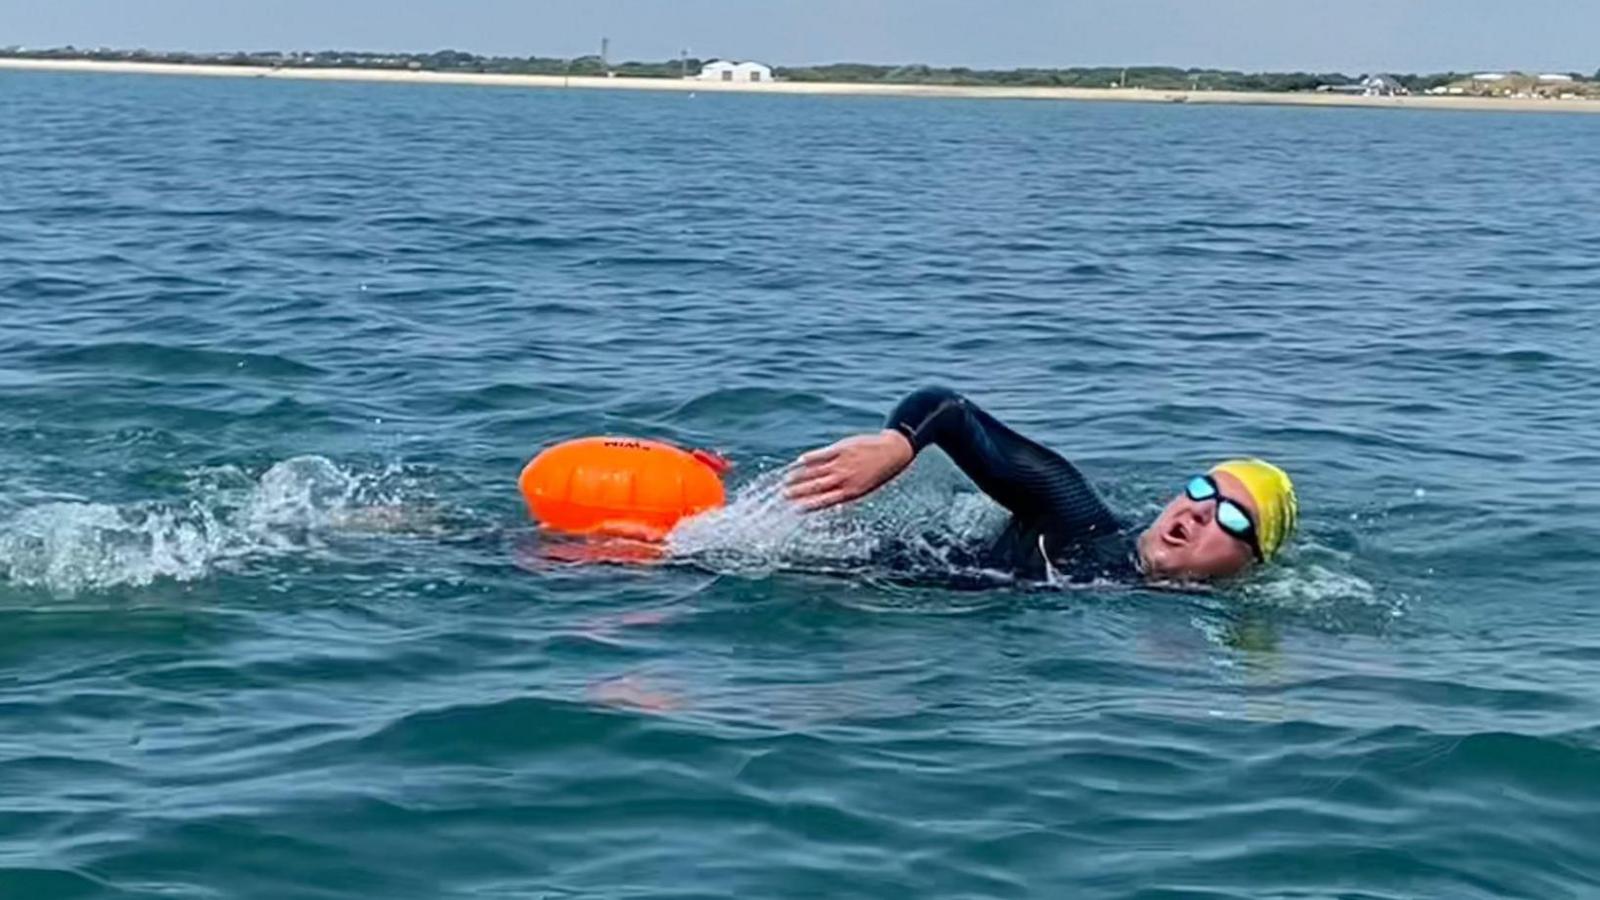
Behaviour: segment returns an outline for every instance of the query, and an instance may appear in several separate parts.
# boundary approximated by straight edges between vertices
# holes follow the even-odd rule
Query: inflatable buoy
[[[574,534],[603,534],[647,540],[661,540],[683,518],[724,505],[726,496],[721,476],[729,466],[722,458],[705,451],[688,451],[659,441],[614,437],[591,437],[568,441],[545,449],[523,469],[518,484],[533,518],[548,529]]]

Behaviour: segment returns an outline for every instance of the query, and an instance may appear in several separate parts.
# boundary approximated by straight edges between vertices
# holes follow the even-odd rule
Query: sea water
[[[1,73],[0,91],[0,896],[24,898],[886,897],[1586,897],[1600,895],[1600,565],[1600,118],[1554,115],[565,91]],[[1224,455],[1259,454],[1285,465],[1299,484],[1303,528],[1280,565],[1242,583],[1202,592],[885,579],[872,550],[909,535],[980,536],[1004,518],[935,452],[884,493],[846,511],[801,517],[777,496],[783,466],[799,452],[878,425],[899,396],[937,382],[1071,458],[1131,522],[1151,516],[1191,473]],[[548,442],[593,432],[635,435],[715,448],[736,461],[731,509],[683,530],[666,565],[575,563],[530,527],[514,485],[519,466]]]

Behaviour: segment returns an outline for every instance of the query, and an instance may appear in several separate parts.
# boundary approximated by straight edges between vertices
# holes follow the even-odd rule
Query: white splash
[[[23,511],[0,532],[0,569],[13,583],[67,592],[104,588],[121,584],[146,585],[161,577],[187,581],[204,576],[232,542],[229,533],[206,509],[128,509],[93,503],[51,503]]]
[[[1229,595],[1235,599],[1249,605],[1332,619],[1342,619],[1354,614],[1365,619],[1376,613],[1383,619],[1398,619],[1405,615],[1406,597],[1381,589],[1355,571],[1356,561],[1352,555],[1314,542],[1304,542],[1284,559],[1254,575]]]
[[[727,506],[684,521],[667,539],[671,555],[691,559],[722,572],[757,575],[791,567],[845,569],[869,565],[888,542],[931,566],[945,565],[948,546],[993,533],[1004,518],[1000,510],[985,498],[971,493],[955,494],[933,477],[905,477],[864,501],[818,513],[803,513],[783,496],[785,468],[764,472],[740,488]]]
[[[88,502],[52,502],[24,509],[0,526],[0,575],[11,583],[65,593],[150,584],[161,578],[187,582],[208,576],[225,562],[319,548],[325,534],[335,531],[409,531],[428,527],[437,518],[434,506],[412,501],[418,486],[396,466],[374,473],[351,472],[320,456],[303,456],[276,463],[254,480],[236,467],[218,467],[190,473],[191,498],[175,503],[144,503],[121,506]]]

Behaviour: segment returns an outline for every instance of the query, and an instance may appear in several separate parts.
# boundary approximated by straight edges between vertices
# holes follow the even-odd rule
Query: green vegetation
[[[941,68],[917,65],[895,67],[864,64],[838,64],[825,66],[776,68],[777,76],[791,81],[812,81],[991,86],[1088,87],[1121,87],[1171,90],[1310,91],[1322,84],[1348,84],[1359,80],[1340,73],[1249,73],[1210,69],[1185,69],[1170,67],[1081,67],[1050,69],[977,70],[963,67]]]
[[[1335,72],[1257,72],[1152,66],[1040,68],[995,70],[917,65],[892,66],[856,63],[842,63],[818,66],[774,67],[775,76],[788,81],[979,86],[1108,87],[1161,90],[1276,92],[1306,92],[1322,86],[1358,85],[1362,78]],[[139,50],[83,49],[70,47],[40,50],[5,48],[0,55],[40,59],[69,59],[300,68],[356,68],[533,75],[610,75],[639,78],[676,78],[699,71],[704,61],[694,58],[656,62],[629,61],[607,65],[597,55],[573,58],[484,56],[450,49],[424,54],[349,51],[283,52],[272,51],[207,54]],[[1452,73],[1398,74],[1392,78],[1414,94],[1460,85],[1470,92],[1481,92],[1469,73]],[[1574,83],[1583,94],[1600,91],[1599,70],[1591,80],[1574,73]]]
[[[104,61],[207,65],[257,66],[275,68],[346,68],[541,75],[605,75],[608,69],[597,55],[566,59],[549,57],[489,57],[448,49],[426,54],[326,50],[310,52],[261,51],[222,53],[199,53],[140,50],[84,49],[71,47],[44,49],[5,48],[0,55],[36,59],[78,59]],[[619,76],[673,78],[700,71],[701,61],[693,58],[658,63],[628,62],[610,65],[609,71]]]

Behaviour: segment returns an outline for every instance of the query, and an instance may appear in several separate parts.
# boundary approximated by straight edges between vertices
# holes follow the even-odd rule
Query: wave
[[[104,368],[163,376],[208,374],[235,377],[242,375],[275,378],[313,377],[326,374],[325,370],[278,354],[222,351],[196,347],[179,346],[140,341],[113,341],[89,345],[45,349],[35,354],[34,361],[42,368]]]
[[[440,512],[414,472],[395,464],[370,473],[344,468],[321,456],[301,456],[278,462],[254,478],[235,466],[214,467],[190,472],[190,497],[176,502],[150,502],[120,505],[91,502],[56,501],[22,509],[0,526],[0,578],[12,584],[67,594],[126,586],[147,586],[163,578],[183,582],[206,578],[221,567],[259,557],[318,549],[328,534],[336,532],[418,533],[436,529]]]

